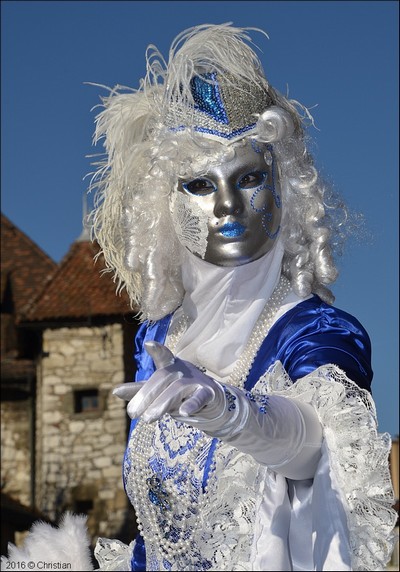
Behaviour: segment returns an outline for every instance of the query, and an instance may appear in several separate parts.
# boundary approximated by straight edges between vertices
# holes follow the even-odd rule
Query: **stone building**
[[[2,402],[2,409],[8,410],[4,419],[5,431],[2,435],[2,475],[5,483],[3,490],[13,498],[36,508],[52,521],[67,509],[88,514],[88,527],[92,538],[103,535],[129,541],[135,533],[135,519],[124,492],[121,474],[121,463],[126,442],[128,426],[124,403],[110,394],[116,384],[132,379],[134,374],[133,345],[137,324],[126,295],[116,296],[116,287],[109,274],[99,273],[103,267],[101,257],[94,261],[99,248],[83,233],[58,266],[48,261],[50,274],[42,272],[42,287],[27,298],[16,319],[19,328],[35,339],[30,362],[31,375],[37,379],[23,415],[17,400]],[[16,466],[16,458],[21,456],[21,466]],[[25,440],[22,447],[21,434]]]
[[[36,359],[41,350],[41,341],[39,332],[21,325],[20,320],[30,301],[41,292],[58,266],[38,246],[2,214],[1,219],[1,349],[0,353],[1,367],[1,497],[2,519],[1,549],[3,554],[8,541],[14,541],[16,532],[29,527],[35,519],[45,517],[35,510],[35,429]]]

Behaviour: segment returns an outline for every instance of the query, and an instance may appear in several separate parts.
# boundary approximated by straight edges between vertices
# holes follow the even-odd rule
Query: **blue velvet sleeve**
[[[362,325],[351,315],[321,301],[316,295],[310,299],[302,302],[283,316],[275,323],[261,347],[256,358],[253,369],[247,381],[246,385],[249,390],[261,375],[277,360],[281,361],[290,377],[294,381],[306,375],[322,365],[334,364],[344,371],[349,378],[361,387],[370,391],[372,378],[371,357],[371,345],[369,337]]]

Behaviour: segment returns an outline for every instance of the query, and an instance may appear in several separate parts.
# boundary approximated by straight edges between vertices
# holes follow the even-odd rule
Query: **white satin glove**
[[[147,422],[155,421],[167,413],[173,417],[203,431],[212,437],[216,437],[241,451],[251,455],[259,462],[290,478],[297,479],[311,478],[314,474],[319,460],[322,437],[322,430],[314,409],[309,404],[278,396],[268,396],[266,406],[261,408],[240,389],[227,385],[225,389],[221,384],[202,372],[191,363],[175,357],[169,349],[156,342],[146,342],[144,346],[153,359],[157,369],[147,381],[121,384],[114,389],[113,394],[128,401],[127,412],[132,419],[140,417]]]
[[[145,348],[153,359],[157,369],[147,381],[121,384],[113,390],[113,394],[128,401],[127,412],[131,419],[141,417],[146,422],[153,422],[160,418],[167,413],[177,419],[188,422],[188,418],[201,410],[205,419],[212,419],[218,416],[224,409],[226,399],[221,385],[210,377],[203,373],[191,363],[175,357],[169,349],[155,341],[145,342]]]

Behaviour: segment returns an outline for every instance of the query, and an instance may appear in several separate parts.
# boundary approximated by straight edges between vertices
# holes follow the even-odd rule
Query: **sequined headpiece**
[[[255,128],[258,116],[275,103],[268,92],[264,83],[247,82],[227,72],[205,72],[205,73],[193,76],[190,81],[191,93],[193,98],[192,127],[195,131],[203,133],[212,138],[221,139],[231,142],[238,140]],[[179,125],[179,114],[174,109],[173,113],[167,114],[165,122],[167,127],[175,130],[184,129],[185,125]]]
[[[230,143],[243,137],[255,127],[258,117],[268,108],[275,104],[274,91],[267,82],[260,60],[250,45],[252,41],[244,29],[235,28],[229,25],[204,25],[187,30],[177,37],[170,49],[168,63],[153,46],[147,53],[147,74],[141,84],[141,89],[145,95],[149,95],[154,116],[158,116],[161,125],[168,130],[176,131],[191,130],[202,133],[211,138]],[[150,134],[157,138],[157,129]]]

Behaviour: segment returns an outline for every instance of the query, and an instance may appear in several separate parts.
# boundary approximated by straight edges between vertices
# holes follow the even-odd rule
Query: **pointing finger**
[[[163,368],[173,364],[175,360],[174,354],[165,346],[157,342],[153,341],[149,341],[144,344],[147,351],[151,357],[152,357],[157,369]]]
[[[145,384],[145,382],[131,382],[129,383],[125,383],[117,386],[113,389],[112,394],[122,399],[129,400],[133,398],[136,394]]]

